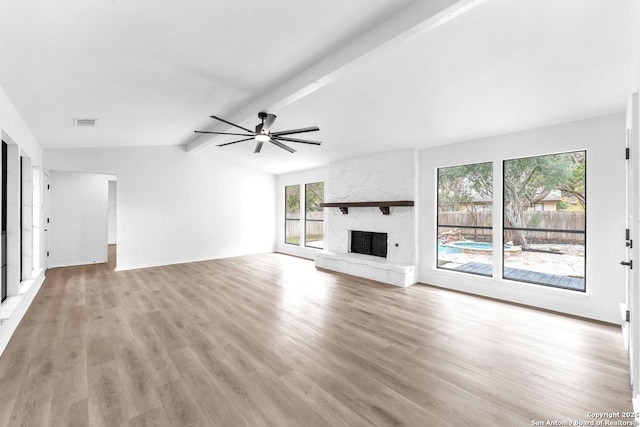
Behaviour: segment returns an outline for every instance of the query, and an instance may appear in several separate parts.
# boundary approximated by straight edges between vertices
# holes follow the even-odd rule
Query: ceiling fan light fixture
[[[315,141],[290,137],[289,135],[302,133],[319,131],[319,127],[315,126],[274,132],[271,132],[271,127],[276,119],[276,115],[267,113],[263,111],[257,115],[262,122],[255,126],[255,132],[246,128],[213,115],[210,117],[233,127],[240,129],[247,133],[229,132],[205,131],[194,131],[195,133],[206,134],[243,136],[247,138],[216,145],[219,147],[227,146],[241,142],[253,140],[257,141],[254,153],[260,153],[264,143],[268,142],[291,153],[295,153],[297,151],[282,142],[282,141],[314,145],[321,145],[321,141]]]

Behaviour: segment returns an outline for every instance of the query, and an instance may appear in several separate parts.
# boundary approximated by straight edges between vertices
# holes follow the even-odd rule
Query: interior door
[[[640,354],[640,318],[640,292],[636,289],[640,281],[640,241],[639,237],[640,227],[640,197],[638,193],[640,186],[638,168],[640,164],[640,113],[638,92],[632,95],[630,108],[628,112],[627,128],[627,147],[628,151],[627,172],[627,205],[626,260],[621,263],[627,266],[626,285],[626,300],[623,306],[623,317],[626,310],[629,320],[625,322],[623,318],[623,330],[625,345],[628,349],[630,372],[630,380],[634,398],[638,396],[638,358]],[[637,261],[636,268],[633,268],[633,260]]]

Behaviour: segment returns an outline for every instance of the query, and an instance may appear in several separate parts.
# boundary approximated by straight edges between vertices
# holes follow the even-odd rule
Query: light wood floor
[[[631,411],[628,369],[619,328],[420,285],[404,289],[314,269],[313,262],[277,254],[269,254],[114,273],[112,264],[52,269],[47,272],[47,279],[0,360],[0,426],[242,426],[246,425],[313,426],[409,425],[414,426],[530,426],[532,420],[586,420],[588,411]]]

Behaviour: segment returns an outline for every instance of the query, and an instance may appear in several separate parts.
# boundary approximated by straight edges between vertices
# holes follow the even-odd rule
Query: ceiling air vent
[[[82,126],[86,127],[87,126],[92,127],[90,126],[95,126],[96,124],[97,119],[78,118],[74,118],[74,126]]]

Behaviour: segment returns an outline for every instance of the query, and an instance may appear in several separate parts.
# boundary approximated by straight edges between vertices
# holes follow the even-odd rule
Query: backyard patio
[[[505,258],[503,277],[509,279],[540,284],[560,288],[583,291],[585,290],[585,269],[584,246],[572,244],[531,244],[529,250]],[[452,250],[448,247],[439,245],[439,268],[489,276],[493,276],[492,252],[488,251],[484,254]]]

